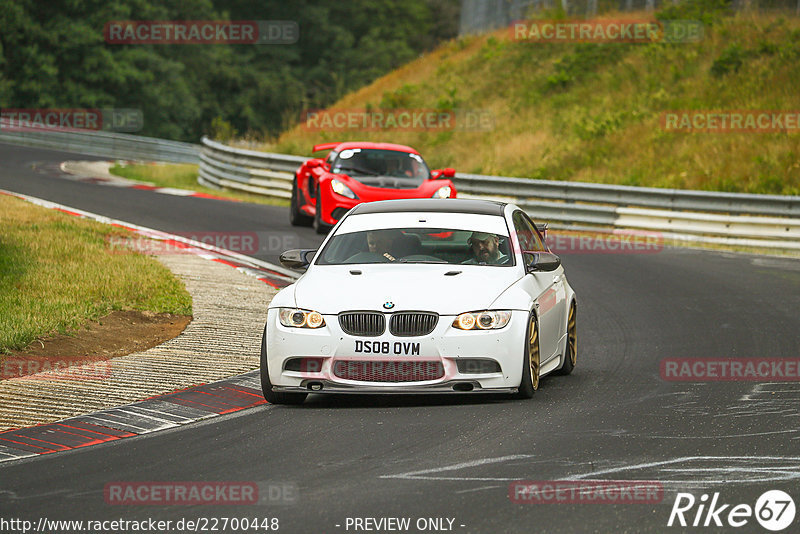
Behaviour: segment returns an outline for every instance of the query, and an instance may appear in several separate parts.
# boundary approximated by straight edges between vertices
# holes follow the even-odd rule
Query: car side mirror
[[[285,267],[291,269],[306,269],[310,264],[310,263],[317,251],[314,249],[294,249],[283,252],[280,256],[280,263]]]
[[[455,177],[455,173],[456,173],[455,169],[451,168],[446,168],[442,169],[438,169],[431,172],[431,178],[434,179],[447,178],[451,178]]]
[[[527,273],[544,272],[548,272],[556,270],[561,264],[560,258],[555,254],[548,252],[534,252],[524,251],[523,255],[526,271]]]

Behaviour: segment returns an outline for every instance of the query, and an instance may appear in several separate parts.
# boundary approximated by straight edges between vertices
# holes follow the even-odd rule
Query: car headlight
[[[444,186],[440,188],[433,194],[432,198],[449,198],[451,194],[451,187],[447,186]]]
[[[349,187],[342,182],[333,178],[331,181],[331,187],[334,192],[340,195],[353,199],[357,199],[357,197]]]
[[[310,328],[312,329],[319,328],[325,325],[324,319],[319,312],[292,308],[279,308],[279,319],[281,324],[286,327],[303,328]]]
[[[463,330],[482,330],[499,329],[505,327],[511,319],[511,311],[505,310],[487,310],[483,311],[462,313],[456,317],[452,324],[453,327]]]

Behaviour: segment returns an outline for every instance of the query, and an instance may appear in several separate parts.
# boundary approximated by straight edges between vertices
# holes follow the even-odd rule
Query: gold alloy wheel
[[[531,317],[529,331],[530,329],[529,345],[528,349],[531,383],[534,391],[538,389],[539,383],[540,358],[538,336],[538,324],[535,317]]]
[[[577,357],[577,341],[576,318],[576,307],[573,303],[570,307],[568,322],[568,341],[567,339],[570,362],[573,367],[576,365]]]

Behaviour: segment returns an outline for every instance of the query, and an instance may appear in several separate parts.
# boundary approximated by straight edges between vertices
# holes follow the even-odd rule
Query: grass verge
[[[192,313],[191,297],[182,283],[164,266],[152,258],[136,253],[117,254],[107,245],[111,236],[129,236],[127,231],[40,207],[12,197],[0,195],[0,353],[23,348],[36,339],[56,333],[68,334],[88,321],[98,319],[113,310],[135,310],[188,315]]]
[[[283,206],[289,206],[288,200],[275,199],[244,192],[214,189],[200,185],[197,181],[198,173],[198,166],[193,164],[168,164],[156,163],[154,164],[135,164],[131,165],[117,164],[109,169],[112,174],[133,180],[147,182],[160,187],[167,187],[191,190],[233,200],[252,203]]]

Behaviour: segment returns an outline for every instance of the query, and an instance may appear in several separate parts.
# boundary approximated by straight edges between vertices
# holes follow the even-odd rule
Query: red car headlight
[[[432,196],[432,198],[450,198],[452,191],[451,187],[449,186],[443,186],[438,189]]]
[[[352,199],[356,199],[358,198],[349,187],[342,182],[336,179],[331,179],[331,187],[334,192],[342,196]]]

